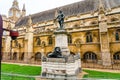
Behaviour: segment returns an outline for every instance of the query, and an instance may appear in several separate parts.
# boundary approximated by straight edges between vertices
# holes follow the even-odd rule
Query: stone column
[[[24,62],[28,62],[28,56],[27,58],[28,54],[27,52],[28,46],[28,41],[25,37],[24,44]]]
[[[25,43],[25,60],[24,58],[25,62],[29,62],[31,58],[33,51],[33,33],[31,32],[27,33],[26,32]]]
[[[5,50],[3,55],[3,59],[6,60],[6,59],[10,59],[10,52],[12,55],[11,50],[12,52],[11,47],[11,37],[10,36],[6,36],[5,43]]]
[[[54,32],[55,36],[55,47],[60,47],[63,55],[69,55],[70,53],[68,46],[67,32],[64,30],[58,30]]]
[[[109,36],[107,27],[108,25],[107,24],[107,20],[105,15],[104,14],[100,14],[99,17],[99,30],[100,34],[99,32],[100,36],[100,40],[101,50],[102,64],[105,66],[107,66],[111,65],[111,59],[110,54],[111,56],[110,52],[109,48],[110,50],[109,45]]]
[[[28,62],[29,63],[31,59],[33,52],[33,32],[32,21],[31,16],[29,16],[28,23],[26,27],[25,41],[25,60],[24,58],[25,62]]]

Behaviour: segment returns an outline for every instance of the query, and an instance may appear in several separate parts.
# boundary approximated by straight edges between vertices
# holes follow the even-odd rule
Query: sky
[[[51,9],[65,5],[80,1],[82,0],[17,0],[19,3],[19,8],[22,9],[23,5],[24,4],[25,4],[26,10],[26,15],[28,15],[40,12]],[[4,15],[8,16],[8,12],[12,5],[12,2],[15,0],[0,0],[0,14],[4,14]]]

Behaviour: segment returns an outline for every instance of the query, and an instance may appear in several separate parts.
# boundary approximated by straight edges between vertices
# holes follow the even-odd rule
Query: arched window
[[[49,36],[48,39],[48,43],[49,45],[53,44],[53,40],[51,36]]]
[[[22,53],[20,60],[24,60],[24,53]]]
[[[87,52],[83,55],[83,59],[88,60],[97,60],[97,55],[95,53],[91,52]]]
[[[41,53],[39,52],[38,51],[35,55],[35,60],[39,60],[37,61],[41,60]]]
[[[13,60],[17,60],[17,52],[14,52],[13,55]]]
[[[115,37],[116,41],[119,41],[120,39],[120,30],[116,30]]]
[[[71,44],[72,42],[72,36],[70,35],[68,35],[68,43]]]
[[[113,57],[114,60],[120,60],[120,52],[118,52],[114,54]]]
[[[92,38],[92,33],[88,32],[86,34],[86,42],[92,42],[93,41]]]
[[[41,45],[41,41],[39,37],[36,37],[36,44],[37,46]]]

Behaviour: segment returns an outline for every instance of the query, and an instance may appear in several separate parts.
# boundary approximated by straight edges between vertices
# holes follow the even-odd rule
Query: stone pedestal
[[[67,31],[63,30],[57,30],[54,32],[55,38],[55,48],[58,47],[60,48],[60,53],[61,51],[62,56],[58,57],[56,57],[53,55],[58,53],[57,51],[50,54],[54,56],[51,57],[50,55],[47,57],[42,57],[42,71],[41,76],[44,78],[54,78],[56,80],[56,78],[61,80],[65,80],[67,78],[73,79],[74,80],[77,76],[81,70],[80,63],[80,55],[78,54],[74,55],[70,54],[70,51],[68,47]]]
[[[68,46],[67,32],[68,31],[62,30],[57,30],[54,32],[55,38],[55,47],[60,47],[62,52],[62,55],[65,56],[69,55],[70,53]]]
[[[42,60],[42,73],[41,74],[43,75],[40,75],[44,78],[60,78],[58,79],[63,80],[67,78],[74,79],[75,79],[81,70],[80,63],[80,58],[78,54],[74,55],[69,55],[68,57],[58,58],[48,58],[44,57]]]

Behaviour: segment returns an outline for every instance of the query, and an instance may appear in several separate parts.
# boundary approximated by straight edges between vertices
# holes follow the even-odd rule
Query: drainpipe
[[[0,63],[1,65],[2,55],[2,41],[3,29],[3,25],[2,16],[0,14]]]

